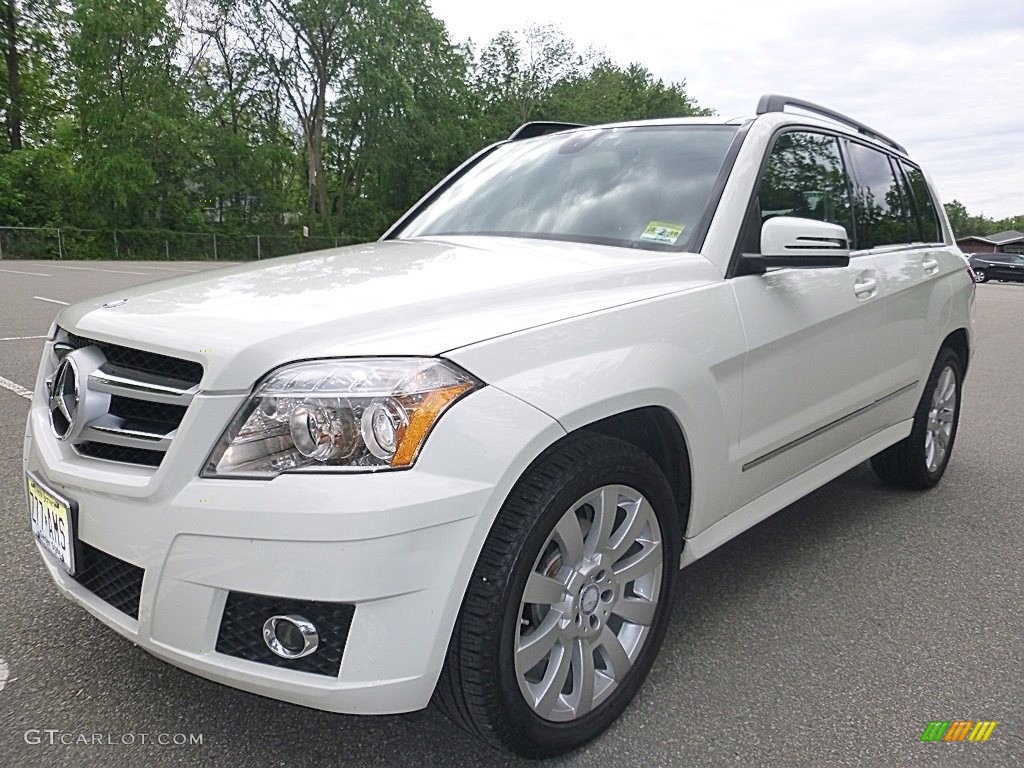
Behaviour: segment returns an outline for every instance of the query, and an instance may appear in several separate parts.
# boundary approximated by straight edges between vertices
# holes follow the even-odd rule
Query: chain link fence
[[[250,261],[346,245],[358,241],[350,236],[306,236],[296,233],[271,235],[200,233],[154,230],[96,230],[72,228],[0,227],[0,260],[27,259],[125,260],[214,261]]]

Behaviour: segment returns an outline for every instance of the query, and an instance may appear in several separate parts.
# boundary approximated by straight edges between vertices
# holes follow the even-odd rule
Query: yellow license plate
[[[27,475],[26,480],[32,533],[44,548],[57,559],[64,569],[71,575],[75,575],[75,535],[72,503],[44,485],[32,475]]]

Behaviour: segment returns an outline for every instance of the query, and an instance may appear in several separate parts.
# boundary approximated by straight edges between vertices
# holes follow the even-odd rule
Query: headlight
[[[202,475],[269,478],[288,471],[370,471],[405,468],[413,464],[430,430],[447,408],[464,395],[483,384],[446,360],[413,358],[323,360],[293,364],[275,370],[261,380],[219,440],[204,469]]]

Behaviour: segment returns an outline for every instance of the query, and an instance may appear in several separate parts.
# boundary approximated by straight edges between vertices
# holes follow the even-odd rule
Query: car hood
[[[248,390],[264,372],[292,360],[340,356],[437,355],[468,344],[574,316],[704,284],[717,278],[709,262],[696,255],[523,239],[464,237],[447,239],[387,241],[290,256],[155,282],[96,298],[64,309],[57,323],[79,335],[199,361],[205,366],[204,391]]]

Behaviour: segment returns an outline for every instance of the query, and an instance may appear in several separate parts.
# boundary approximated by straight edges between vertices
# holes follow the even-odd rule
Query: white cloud
[[[999,217],[1024,213],[1024,16],[1018,0],[892,0],[886,3],[845,0],[777,0],[773,3],[715,2],[528,0],[490,5],[466,0],[429,0],[436,14],[446,22],[454,38],[483,44],[499,31],[535,24],[557,24],[582,49],[596,45],[622,64],[637,61],[665,80],[686,80],[688,94],[727,117],[752,113],[758,97],[765,92],[783,93],[815,101],[851,115],[898,140],[929,170],[944,201],[959,199],[973,212]]]

